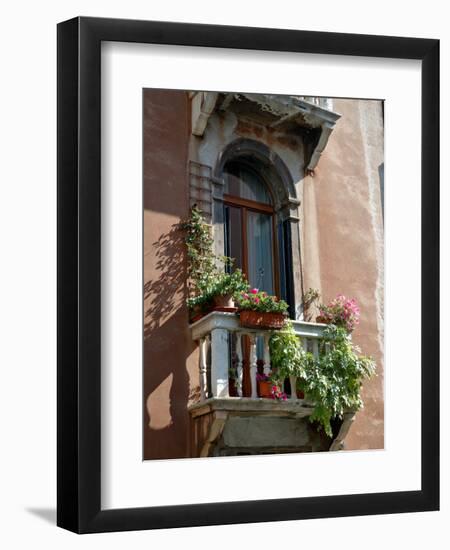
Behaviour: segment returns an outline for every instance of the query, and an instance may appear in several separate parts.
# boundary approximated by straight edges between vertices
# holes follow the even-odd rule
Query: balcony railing
[[[192,338],[199,343],[199,372],[201,399],[204,400],[212,397],[225,398],[230,397],[229,388],[231,354],[235,355],[235,360],[237,375],[237,389],[238,397],[243,397],[243,370],[245,351],[244,339],[248,336],[249,346],[249,368],[251,391],[250,399],[258,399],[257,382],[258,363],[262,366],[264,374],[269,374],[271,369],[270,360],[269,339],[272,331],[268,330],[244,328],[240,325],[238,316],[233,313],[212,312],[190,325]],[[300,321],[292,321],[295,332],[301,338],[304,348],[317,356],[319,352],[319,342],[327,325]],[[297,400],[296,390],[292,390],[290,400]],[[291,379],[291,387],[295,387],[295,381]],[[262,357],[258,357],[257,348],[259,348]],[[262,344],[257,345],[258,339]]]

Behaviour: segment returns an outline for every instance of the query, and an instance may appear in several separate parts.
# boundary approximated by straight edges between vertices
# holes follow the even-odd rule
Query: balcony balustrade
[[[244,337],[248,337],[249,343],[249,368],[251,393],[248,397],[258,400],[257,383],[258,366],[263,362],[263,371],[267,376],[271,370],[269,341],[272,331],[265,329],[254,329],[242,327],[236,314],[215,311],[208,314],[199,320],[190,325],[192,338],[199,343],[199,375],[201,399],[230,397],[229,385],[231,358],[231,353],[235,354],[235,360],[237,375],[237,389],[238,397],[243,397],[243,369],[245,353]],[[301,321],[292,321],[295,332],[301,339],[305,349],[317,356],[319,352],[319,341],[322,337],[326,325]],[[297,400],[297,395],[294,389],[291,393],[290,400]],[[291,377],[291,387],[295,388],[295,378]],[[258,346],[258,336],[261,343]],[[231,345],[233,340],[233,350]]]

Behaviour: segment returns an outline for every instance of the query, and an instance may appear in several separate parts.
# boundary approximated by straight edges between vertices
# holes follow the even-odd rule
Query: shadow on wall
[[[183,234],[177,223],[168,233],[163,233],[152,245],[148,260],[151,264],[151,277],[144,286],[144,459],[178,458],[188,456],[188,420],[187,407],[189,399],[189,378],[185,363],[192,350],[193,344],[189,337],[185,299],[187,291],[186,280],[186,263]]]
[[[169,233],[163,233],[152,245],[151,257],[152,255],[153,272],[158,272],[158,277],[145,282],[144,287],[144,302],[145,306],[144,317],[144,339],[150,336],[154,330],[160,328],[162,322],[182,306],[186,292],[186,269],[183,233],[178,224],[173,224]]]

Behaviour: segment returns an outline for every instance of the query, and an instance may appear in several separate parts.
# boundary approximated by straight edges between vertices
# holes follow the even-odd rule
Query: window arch
[[[258,172],[264,177],[273,198],[273,205],[278,215],[284,214],[287,218],[289,215],[287,211],[290,208],[295,208],[298,204],[297,195],[293,179],[288,168],[281,158],[265,144],[252,139],[243,138],[239,138],[228,144],[219,154],[213,174],[215,180],[225,185],[224,177],[226,165],[234,161],[239,161],[247,164],[251,166],[257,166]]]
[[[230,143],[219,155],[214,171],[214,179],[220,190],[223,201],[222,214],[215,218],[223,221],[223,237],[222,248],[217,250],[219,254],[224,253],[228,256],[235,258],[237,267],[242,267],[252,285],[277,295],[288,302],[290,317],[296,318],[296,292],[294,284],[294,265],[299,268],[296,272],[301,273],[297,209],[299,203],[291,174],[282,160],[277,154],[264,144],[255,140],[240,138]],[[253,244],[249,241],[253,236]]]

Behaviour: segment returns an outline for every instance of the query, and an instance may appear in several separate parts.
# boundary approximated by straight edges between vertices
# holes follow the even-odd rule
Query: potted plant
[[[231,272],[222,271],[217,273],[212,277],[212,281],[210,289],[210,293],[214,305],[214,309],[224,311],[236,311],[235,302],[235,297],[238,293],[246,291],[248,288],[247,280],[240,269],[236,269]],[[231,265],[231,260],[226,258],[227,263]]]
[[[349,333],[353,331],[355,327],[359,322],[360,314],[359,308],[355,299],[347,299],[344,295],[340,294],[327,305],[321,304],[319,307],[319,311],[320,315],[316,318],[317,322],[334,325],[339,327],[343,327]]]
[[[186,300],[187,305],[189,309],[190,315],[190,321],[194,322],[203,316],[210,308],[210,302],[207,296],[203,295],[198,295],[200,296],[191,297]]]
[[[269,375],[257,373],[256,377],[257,383],[258,393],[259,397],[264,398],[268,398],[272,397],[272,391],[271,393],[273,383],[272,382]]]
[[[281,329],[285,325],[288,306],[286,302],[263,291],[254,288],[247,291],[242,291],[237,297],[237,303],[239,311],[240,321],[241,326],[249,328],[274,329]]]
[[[202,213],[197,207],[193,205],[188,219],[182,223],[181,227],[185,234],[184,239],[187,251],[188,290],[189,296],[186,302],[189,309],[192,321],[197,319],[212,309],[223,311],[236,311],[234,300],[234,294],[247,290],[249,285],[240,269],[233,269],[233,259],[223,256],[216,256],[213,251],[213,240],[211,227],[204,219]]]

